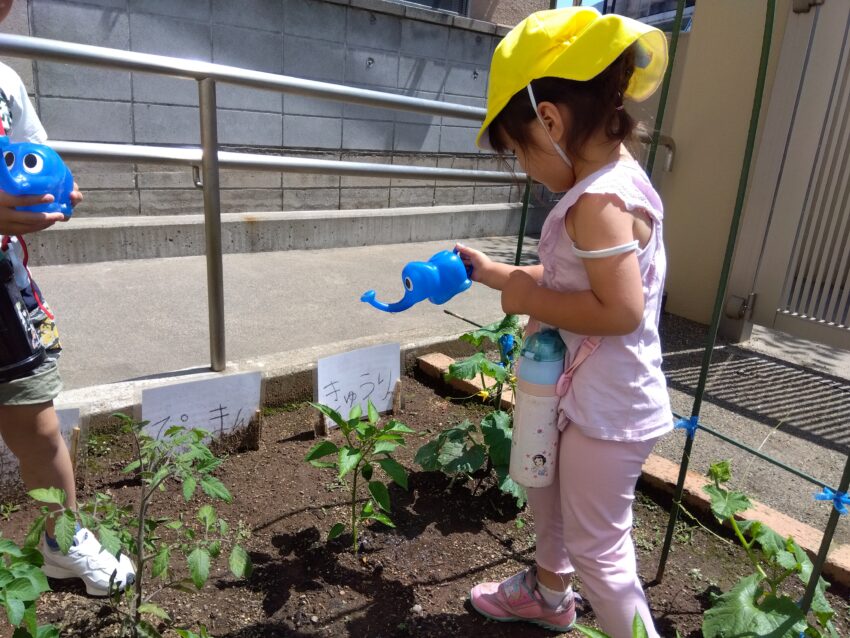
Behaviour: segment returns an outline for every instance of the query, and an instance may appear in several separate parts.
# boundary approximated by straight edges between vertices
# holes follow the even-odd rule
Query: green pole
[[[841,515],[839,511],[833,506],[827,526],[824,532],[819,550],[814,562],[804,596],[800,603],[800,607],[804,615],[808,613],[815,594],[822,570],[828,554],[837,524]],[[838,492],[846,494],[850,481],[850,456],[848,456],[839,486]]]
[[[668,96],[674,62],[680,33],[683,14],[685,6],[685,0],[679,0],[674,21],[668,59],[668,64],[664,75],[657,114],[645,170],[648,176],[651,177],[660,137]]]
[[[529,205],[532,182],[532,178],[528,177],[526,183],[523,198],[523,203],[515,258],[514,265],[520,265],[522,254],[523,242],[526,230],[528,209]]]
[[[692,416],[698,418],[705,390],[710,363],[719,328],[723,304],[727,289],[730,270],[746,192],[755,140],[761,108],[766,74],[770,51],[776,0],[768,0],[767,4],[760,61],[743,162],[738,185],[738,190],[713,312],[713,318],[704,352],[701,371],[693,405]],[[671,512],[655,582],[662,580],[678,516],[679,505],[681,502],[687,468],[690,459],[693,439],[689,436],[684,447],[679,475],[673,499],[674,506]]]

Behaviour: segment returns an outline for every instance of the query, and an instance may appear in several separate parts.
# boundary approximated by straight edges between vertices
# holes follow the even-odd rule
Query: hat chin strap
[[[565,152],[556,142],[552,137],[538,110],[538,105],[536,100],[530,82],[527,86],[527,90],[531,104],[534,110],[536,116],[556,152],[569,168],[573,169],[573,164]]]

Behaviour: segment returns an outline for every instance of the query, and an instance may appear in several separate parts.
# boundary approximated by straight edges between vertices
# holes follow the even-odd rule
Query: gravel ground
[[[731,344],[719,341],[714,351],[700,414],[700,424],[756,449],[836,489],[850,453],[850,432],[847,421],[850,410],[850,353],[758,328],[747,343]],[[824,529],[830,513],[830,506],[813,498],[819,487],[705,432],[699,432],[693,446],[689,466],[692,471],[705,473],[710,463],[724,459],[731,460],[735,487],[742,490],[752,497],[817,529]],[[665,366],[674,412],[690,417],[698,383],[708,327],[666,314],[662,320]],[[680,463],[685,439],[684,431],[678,430],[658,444],[655,453]],[[850,524],[842,519],[837,528],[834,543],[850,543]]]

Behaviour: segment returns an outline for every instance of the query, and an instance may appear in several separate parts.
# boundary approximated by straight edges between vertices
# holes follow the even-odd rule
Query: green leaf
[[[21,600],[9,597],[7,597],[4,604],[9,622],[14,627],[18,626],[22,623],[26,609],[25,603]]]
[[[784,638],[797,635],[806,629],[807,624],[804,616],[793,600],[786,596],[779,598],[768,592],[758,604],[755,603],[762,592],[760,585],[761,578],[758,574],[754,574],[739,581],[732,590],[719,596],[716,600],[713,607],[705,613],[702,628],[704,638],[727,638],[733,636],[758,636],[762,638]]]
[[[337,411],[325,405],[310,402],[310,405],[321,412],[339,426],[345,431],[348,426],[347,423]]]
[[[332,441],[324,440],[314,445],[310,450],[305,457],[305,460],[309,462],[329,455],[338,453],[338,448]]]
[[[65,505],[66,497],[64,490],[57,488],[52,487],[48,488],[39,488],[29,491],[28,493],[31,498],[42,503],[53,504],[64,506]]]
[[[152,603],[143,603],[138,608],[138,612],[144,614],[148,614],[169,622],[171,622],[171,618],[164,609]]]
[[[391,458],[384,458],[382,459],[378,459],[377,462],[383,470],[392,480],[403,488],[408,489],[408,478],[406,470],[398,462]]]
[[[444,464],[444,471],[451,474],[471,474],[484,465],[487,456],[485,448],[477,443],[467,448],[460,446],[461,454]],[[443,454],[439,455],[442,462],[448,452],[456,450],[456,446],[453,442],[444,446]]]
[[[203,476],[200,482],[202,490],[209,496],[229,503],[232,501],[232,497],[230,493],[221,481],[214,477],[210,476]]]
[[[43,515],[34,521],[28,532],[24,542],[24,547],[36,547],[40,544],[42,535],[44,534],[46,526],[46,518]]]
[[[396,527],[392,521],[387,515],[382,512],[378,511],[374,511],[369,514],[363,517],[364,518],[377,521],[387,526],[392,528]]]
[[[28,577],[17,577],[3,588],[3,593],[7,601],[14,600],[18,600],[28,602],[36,600],[41,592]],[[20,621],[12,623],[18,625]]]
[[[2,554],[14,557],[22,557],[23,555],[22,551],[15,543],[10,540],[4,538],[0,538],[0,554]]]
[[[332,527],[328,533],[327,540],[330,541],[336,538],[342,534],[345,529],[345,525],[342,523],[335,523]]]
[[[232,550],[229,557],[229,567],[232,573],[238,578],[249,578],[253,571],[253,566],[250,557],[245,549],[239,545],[235,545]]]
[[[191,579],[197,589],[201,589],[209,577],[210,561],[210,556],[207,550],[197,546],[188,556],[188,563]]]
[[[216,518],[215,510],[212,506],[207,504],[199,508],[197,515],[198,520],[204,525],[206,532],[209,532],[215,524]]]
[[[648,638],[648,633],[644,622],[640,614],[636,612],[633,619],[632,628],[632,638]]]
[[[363,478],[367,481],[371,480],[373,473],[373,467],[370,463],[366,463],[361,466],[361,474]]]
[[[414,462],[420,466],[426,471],[436,471],[440,469],[440,465],[438,460],[440,445],[439,440],[434,440],[425,444],[418,449],[414,458]]]
[[[347,421],[347,425],[352,428],[356,426],[362,418],[362,406],[358,403],[352,407],[349,413]]]
[[[499,410],[490,413],[482,419],[480,427],[484,437],[484,441],[488,448],[489,455],[494,466],[508,466],[510,462],[512,431],[512,420],[509,413]]]
[[[380,418],[379,414],[377,410],[371,401],[370,398],[367,402],[367,410],[369,423],[374,424],[378,422]]]
[[[140,638],[162,638],[161,635],[153,625],[144,620],[139,620],[135,625],[135,630]]]
[[[410,428],[403,423],[392,418],[386,425],[382,431],[382,433],[407,434],[413,434],[416,432]]]
[[[98,528],[98,539],[105,550],[109,553],[114,556],[118,555],[122,548],[119,535],[112,529],[104,525],[100,525]]]
[[[519,318],[515,315],[507,315],[499,321],[489,324],[469,333],[463,335],[459,338],[477,347],[481,346],[485,339],[497,345],[500,337],[504,334],[512,334],[516,337],[520,337]]]
[[[362,458],[362,451],[346,446],[339,450],[338,463],[339,468],[338,475],[340,479],[341,479],[355,468]]]
[[[724,460],[710,465],[710,467],[707,475],[714,481],[720,484],[727,482],[731,480],[731,468],[729,460]]]
[[[751,504],[748,498],[743,493],[735,491],[728,491],[722,488],[718,488],[713,485],[703,486],[703,490],[711,496],[711,509],[715,516],[719,521],[723,521],[732,518],[738,513],[746,510],[750,508]]]
[[[167,574],[170,558],[170,550],[168,545],[162,546],[154,557],[152,563],[152,570],[151,574],[153,578],[159,578],[159,577]]]
[[[379,454],[390,454],[394,452],[394,451],[402,444],[394,440],[378,440],[372,450],[373,456]]]
[[[500,491],[511,496],[515,499],[517,507],[522,508],[526,504],[527,498],[527,494],[524,487],[515,482],[510,476],[506,467],[495,468],[499,484]]]
[[[385,484],[379,481],[369,481],[368,488],[370,493],[380,508],[387,512],[391,511],[389,493]]]
[[[477,377],[483,372],[483,368],[487,359],[484,353],[478,352],[473,355],[465,359],[450,364],[446,377],[451,378],[469,380]]]
[[[76,531],[76,519],[72,510],[64,510],[55,521],[55,537],[60,549],[63,554],[67,554],[73,542]]]
[[[187,475],[184,479],[182,485],[182,492],[185,503],[191,499],[195,492],[197,485],[197,481],[192,475]]]
[[[48,625],[44,626],[38,626],[36,633],[36,638],[59,638],[60,634],[58,629],[52,625]]]

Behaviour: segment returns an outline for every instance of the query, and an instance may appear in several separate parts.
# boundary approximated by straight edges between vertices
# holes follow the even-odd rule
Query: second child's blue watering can
[[[433,304],[443,304],[459,293],[468,289],[472,283],[469,277],[470,272],[456,252],[444,250],[435,254],[426,262],[410,262],[403,268],[402,279],[405,290],[403,298],[397,302],[389,304],[377,301],[375,290],[370,290],[361,295],[361,300],[382,311],[395,313],[403,311],[427,297]]]
[[[52,194],[54,198],[53,202],[18,208],[20,210],[35,212],[60,212],[67,217],[72,215],[70,196],[74,186],[73,176],[57,152],[48,146],[34,143],[12,143],[6,135],[0,135],[0,151],[3,155],[3,163],[0,167],[0,190],[16,196]]]

